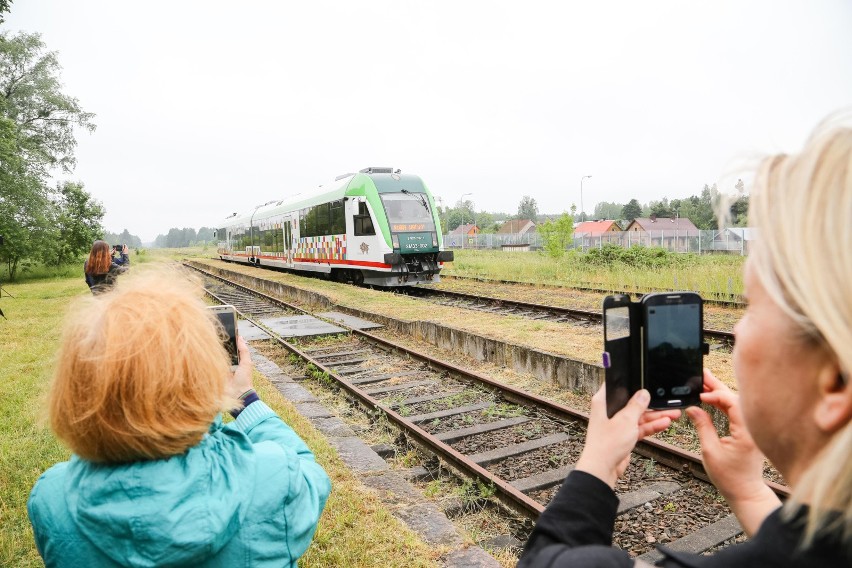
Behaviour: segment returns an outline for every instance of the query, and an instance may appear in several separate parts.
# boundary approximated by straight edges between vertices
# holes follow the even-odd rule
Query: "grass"
[[[3,286],[15,298],[1,297],[0,306],[8,319],[0,319],[0,473],[0,565],[22,567],[43,565],[35,547],[26,511],[26,502],[31,488],[40,474],[56,462],[68,459],[69,453],[47,429],[44,419],[44,396],[47,391],[52,360],[60,338],[62,319],[69,303],[77,296],[89,293],[79,272],[69,276],[54,275],[44,280],[24,280]],[[363,487],[343,463],[322,435],[287,402],[268,381],[256,374],[255,384],[263,399],[282,416],[307,443],[332,479],[333,490],[320,522],[314,542],[299,564],[305,568],[333,566],[434,566],[443,549],[427,546],[391,515],[374,494]]]
[[[455,260],[445,266],[443,274],[450,275],[522,282],[539,285],[595,287],[616,291],[632,288],[641,291],[675,289],[696,291],[707,297],[723,297],[743,294],[742,269],[745,257],[733,255],[701,255],[668,253],[653,265],[633,265],[617,260],[604,264],[596,263],[595,255],[572,252],[559,259],[535,252],[515,253],[487,250],[460,250],[454,250]]]

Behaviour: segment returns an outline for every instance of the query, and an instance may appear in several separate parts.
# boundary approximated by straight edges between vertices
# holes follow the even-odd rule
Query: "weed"
[[[492,483],[486,483],[478,479],[466,478],[459,487],[456,488],[455,493],[461,498],[464,503],[469,504],[492,497],[497,491]]]
[[[420,458],[415,450],[409,450],[399,456],[399,463],[404,467],[408,468],[412,467],[416,465],[420,462]]]
[[[427,497],[431,498],[436,497],[440,495],[445,492],[444,483],[442,479],[436,479],[429,482],[426,486],[424,493]]]
[[[497,417],[502,418],[507,418],[520,416],[523,412],[522,407],[505,403],[501,403],[494,406],[482,410],[483,415],[489,418],[493,418]]]
[[[646,476],[650,477],[654,477],[658,474],[655,465],[655,459],[650,459],[645,461],[644,468],[644,472]]]

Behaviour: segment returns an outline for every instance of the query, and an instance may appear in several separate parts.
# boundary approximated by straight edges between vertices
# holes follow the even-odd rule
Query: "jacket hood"
[[[121,565],[146,566],[170,566],[202,561],[220,551],[236,533],[245,517],[247,504],[251,502],[256,465],[250,441],[236,429],[223,427],[218,417],[200,443],[183,454],[166,459],[142,461],[126,464],[99,464],[73,457],[69,465],[65,496],[68,507],[80,530],[100,551]]]

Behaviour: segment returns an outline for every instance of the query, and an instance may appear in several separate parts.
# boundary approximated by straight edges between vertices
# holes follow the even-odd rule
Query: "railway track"
[[[425,286],[403,291],[410,295],[424,298],[443,305],[507,315],[513,315],[538,320],[561,322],[583,325],[602,325],[602,316],[600,312],[533,303],[471,294],[462,292],[432,289]],[[704,329],[705,339],[716,342],[721,345],[731,347],[734,343],[734,336],[732,332],[714,329]]]
[[[296,343],[271,334],[273,341],[305,362],[312,373],[342,390],[375,415],[380,414],[401,431],[408,442],[438,457],[452,468],[492,489],[494,497],[511,509],[535,520],[578,459],[588,418],[587,414],[496,382],[480,374],[400,346],[371,333],[352,329],[332,341]],[[615,544],[651,562],[658,556],[652,545],[660,542],[675,549],[699,552],[726,543],[740,534],[740,527],[709,483],[698,455],[651,438],[637,444],[635,457],[617,488],[620,501]],[[217,301],[235,304],[242,317],[263,328],[265,319],[279,315],[305,313],[297,307],[241,286],[227,284],[219,277],[205,272],[205,286]],[[786,487],[766,481],[778,494],[786,495]]]

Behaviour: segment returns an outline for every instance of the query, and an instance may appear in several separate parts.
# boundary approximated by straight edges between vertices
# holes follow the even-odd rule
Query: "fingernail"
[[[643,389],[639,391],[639,395],[637,399],[639,403],[646,404],[650,401],[650,394],[647,390]]]

